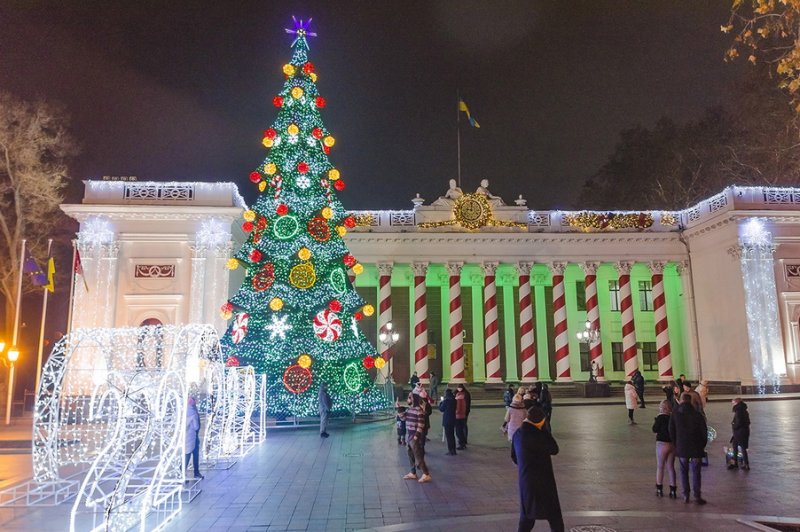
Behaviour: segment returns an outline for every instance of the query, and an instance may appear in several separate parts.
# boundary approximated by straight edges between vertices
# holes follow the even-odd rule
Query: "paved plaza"
[[[470,448],[455,457],[446,456],[440,436],[428,444],[428,462],[434,480],[427,485],[401,480],[408,467],[405,449],[397,445],[393,424],[388,421],[353,425],[341,422],[334,426],[329,439],[320,439],[315,430],[273,430],[265,443],[229,470],[209,472],[202,484],[203,491],[168,529],[177,531],[370,530],[385,532],[412,530],[437,531],[464,531],[515,530],[518,505],[516,470],[509,457],[509,444],[499,430],[504,410],[500,408],[477,408],[470,417]],[[725,470],[722,448],[729,438],[730,404],[724,401],[708,404],[709,423],[719,431],[719,438],[709,446],[711,465],[703,471],[704,496],[710,502],[703,507],[654,496],[654,436],[650,430],[657,404],[636,412],[637,425],[628,426],[624,405],[563,406],[554,410],[553,430],[562,451],[553,461],[567,528],[577,530],[638,530],[755,530],[744,522],[786,517],[800,522],[800,461],[796,460],[800,420],[800,400],[750,401],[752,425],[751,472]],[[0,529],[11,531],[67,528],[69,504],[54,508],[0,509]],[[4,455],[0,461],[0,478],[7,479],[29,455]],[[440,435],[440,416],[436,412],[432,436]],[[543,521],[534,530],[549,530]]]

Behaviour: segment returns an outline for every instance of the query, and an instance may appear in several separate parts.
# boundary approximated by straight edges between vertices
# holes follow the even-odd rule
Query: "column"
[[[497,262],[485,262],[483,266],[484,274],[484,288],[483,293],[484,305],[484,335],[485,345],[486,383],[502,383],[500,358],[497,301],[496,278]]]
[[[189,308],[189,323],[204,323],[204,303],[207,247],[200,245],[195,245],[190,247],[192,253],[191,268],[191,282]]]
[[[118,277],[118,268],[117,264],[120,244],[117,240],[101,246],[101,263],[103,267],[98,269],[104,272],[100,291],[105,300],[101,307],[103,315],[101,322],[101,326],[109,328],[116,326],[116,305],[119,294],[119,289],[117,281]]]
[[[414,312],[413,316],[414,332],[414,369],[423,384],[429,384],[429,367],[427,349],[428,340],[427,329],[426,276],[428,266],[428,262],[413,262],[412,267],[414,278],[413,304]]]
[[[450,366],[451,370],[450,379],[450,383],[465,383],[465,365],[463,347],[463,330],[461,300],[461,291],[460,276],[463,262],[448,262],[447,267],[449,278],[449,318],[450,348]]]
[[[664,262],[654,261],[650,263],[650,267],[652,274],[652,290],[656,339],[656,345],[659,375],[659,379],[668,380],[673,378],[673,374],[671,357],[664,283],[663,272],[666,265]]]
[[[379,274],[378,281],[379,286],[378,297],[378,317],[377,321],[378,329],[378,333],[384,332],[389,334],[385,327],[392,319],[391,292],[391,277],[393,264],[389,262],[381,262],[377,264]],[[379,383],[383,383],[386,378],[392,373],[392,364],[391,360],[392,356],[388,344],[383,344],[378,340],[381,357],[388,362],[382,369],[378,370],[378,379]]]
[[[694,286],[692,278],[691,264],[689,260],[685,260],[677,263],[677,272],[681,279],[683,298],[683,303],[685,323],[684,329],[686,338],[683,345],[685,346],[684,365],[685,371],[689,372],[689,358],[691,358],[691,368],[698,380],[702,375],[698,329],[694,293]]]
[[[556,377],[556,381],[563,382],[572,382],[570,371],[569,356],[569,345],[567,315],[564,280],[564,275],[566,268],[566,263],[560,262],[553,262],[550,267],[552,273],[554,320]]]
[[[535,348],[534,331],[534,321],[531,288],[530,275],[533,264],[529,262],[520,262],[518,266],[519,276],[519,289],[518,293],[520,314],[520,344],[521,382],[534,382],[538,380],[538,372]]]
[[[207,278],[205,282],[205,290],[207,295],[205,311],[208,317],[206,319],[213,325],[221,336],[226,330],[228,324],[217,311],[221,303],[228,299],[229,287],[229,276],[225,264],[231,255],[233,242],[229,239],[231,234],[227,234],[227,239],[212,247],[206,261]]]
[[[587,262],[582,265],[585,273],[585,289],[587,320],[593,329],[600,331],[600,318],[597,294],[597,277],[596,275],[599,264],[594,262]],[[596,369],[596,375],[597,381],[605,381],[602,352],[602,339],[599,335],[597,341],[589,344],[590,349],[589,358],[590,368],[593,362]]]
[[[620,292],[620,303],[623,351],[625,378],[631,377],[638,368],[637,347],[632,299],[632,292],[630,278],[630,273],[633,266],[632,262],[618,262],[616,265],[619,275],[618,281]]]

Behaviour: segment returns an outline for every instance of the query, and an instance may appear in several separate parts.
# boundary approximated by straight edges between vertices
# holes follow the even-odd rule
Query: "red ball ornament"
[[[272,101],[274,106],[278,108],[282,107],[284,101],[282,97],[280,96],[275,96]]]
[[[363,314],[361,311],[357,311],[354,315],[354,319],[357,321],[359,321],[363,319]]]
[[[287,205],[283,204],[279,204],[276,209],[276,212],[279,216],[283,216],[287,214],[289,210]]]
[[[257,172],[253,172],[249,175],[249,179],[254,183],[258,183],[261,179],[261,174]]]
[[[344,225],[348,228],[352,229],[356,226],[356,222],[355,218],[351,216],[347,216],[344,220]]]
[[[310,387],[312,380],[311,372],[307,368],[303,368],[299,365],[295,364],[287,368],[283,376],[283,383],[286,389],[291,392],[297,394],[305,392]]]
[[[319,96],[315,98],[315,103],[318,108],[324,108],[326,105],[326,101],[323,97]]]
[[[268,128],[268,129],[264,131],[264,137],[268,138],[273,139],[275,138],[277,134],[275,130],[272,128]]]
[[[375,363],[373,358],[371,356],[367,356],[362,360],[362,364],[364,368],[369,369],[373,368]]]
[[[260,261],[262,257],[262,253],[258,250],[256,249],[252,249],[249,255],[250,260],[255,263]]]
[[[275,271],[273,263],[266,263],[253,277],[251,283],[254,289],[258,291],[264,291],[271,287],[275,279]]]
[[[236,367],[240,366],[240,363],[237,357],[231,356],[226,361],[226,366],[231,367]]]
[[[233,303],[227,302],[220,307],[221,312],[232,312],[234,307],[233,308]]]
[[[335,189],[335,190],[340,191],[340,192],[344,190],[346,186],[344,181],[340,179],[340,180],[335,181],[333,185]]]
[[[310,74],[315,71],[314,70],[314,65],[310,62],[308,62],[303,65],[303,72],[306,74]]]
[[[268,224],[267,220],[264,216],[260,216],[257,221],[256,223],[256,227],[258,230],[262,230],[266,228]]]
[[[344,264],[348,267],[351,267],[357,263],[356,259],[353,255],[349,254],[348,254],[344,256],[343,260]]]
[[[247,232],[251,232],[254,228],[255,227],[253,223],[248,221],[243,223],[242,226],[243,231]]]
[[[321,139],[323,136],[323,132],[320,127],[315,127],[312,131],[312,136],[317,139]]]
[[[329,304],[329,309],[334,312],[340,312],[342,309],[342,305],[340,301],[338,300],[332,300]]]
[[[323,151],[325,154],[329,154],[330,152],[330,147],[326,146],[323,145]]]
[[[307,227],[310,236],[319,242],[327,242],[330,238],[330,229],[327,220],[321,217],[315,217],[308,222]]]
[[[297,169],[299,173],[304,174],[308,172],[309,171],[309,167],[307,163],[303,161],[302,161],[297,165]]]

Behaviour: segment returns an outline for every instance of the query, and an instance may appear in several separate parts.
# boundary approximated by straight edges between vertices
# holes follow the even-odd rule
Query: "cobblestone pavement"
[[[515,530],[518,505],[516,470],[509,457],[509,444],[499,430],[504,410],[497,408],[474,409],[470,418],[469,449],[454,457],[446,456],[440,436],[440,418],[436,412],[427,457],[434,481],[424,485],[400,479],[408,468],[405,449],[397,445],[394,427],[390,422],[333,426],[330,438],[322,440],[314,430],[269,432],[266,443],[229,470],[208,472],[201,493],[168,529],[181,531],[368,530],[387,532],[410,530],[461,532]],[[651,427],[657,404],[636,412],[637,425],[629,426],[623,405],[555,407],[552,427],[562,452],[553,460],[567,527],[577,531],[689,530],[716,531],[755,530],[744,522],[783,516],[800,522],[800,461],[796,460],[800,421],[800,401],[749,402],[752,421],[751,471],[726,471],[722,447],[730,437],[730,403],[709,403],[708,418],[720,435],[708,448],[712,464],[703,471],[703,495],[710,502],[703,507],[654,496],[655,445]],[[68,506],[45,509],[0,510],[0,529],[29,530],[57,522],[67,524]],[[548,530],[543,521],[534,530]]]

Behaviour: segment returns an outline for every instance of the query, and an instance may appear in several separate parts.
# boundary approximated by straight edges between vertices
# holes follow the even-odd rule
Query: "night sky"
[[[731,0],[687,1],[373,1],[279,2],[262,0],[229,2],[5,1],[0,6],[0,87],[24,98],[40,97],[61,102],[71,112],[73,131],[84,147],[70,168],[75,179],[99,178],[104,175],[136,175],[141,180],[234,180],[249,201],[256,191],[246,176],[266,156],[260,138],[277,114],[270,101],[283,85],[281,66],[291,58],[290,17],[313,18],[310,56],[319,75],[318,88],[328,102],[322,118],[338,141],[330,156],[349,186],[341,197],[349,209],[408,208],[416,191],[430,201],[443,193],[456,173],[456,95],[459,90],[482,127],[477,130],[462,126],[463,189],[472,191],[483,177],[509,202],[522,192],[532,208],[573,207],[581,184],[607,160],[622,129],[636,124],[651,125],[663,114],[680,121],[697,117],[704,108],[724,102],[730,83],[742,76],[747,66],[722,62],[730,38],[718,30],[728,17]]]

